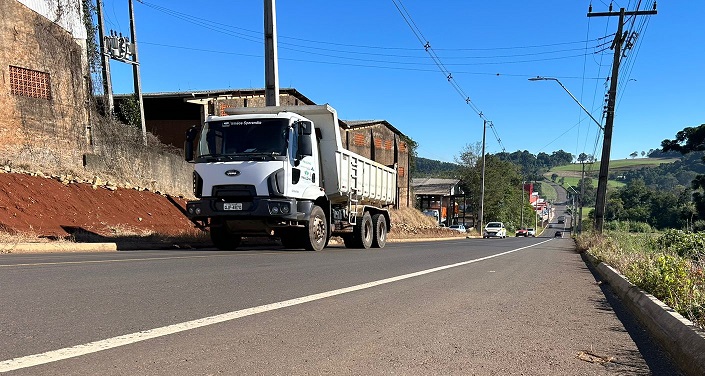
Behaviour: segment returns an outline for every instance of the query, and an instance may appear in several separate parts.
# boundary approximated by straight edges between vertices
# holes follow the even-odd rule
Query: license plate
[[[242,210],[243,208],[242,203],[224,203],[224,210]]]

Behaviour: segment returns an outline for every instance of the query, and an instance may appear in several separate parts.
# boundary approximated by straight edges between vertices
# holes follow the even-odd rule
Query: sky
[[[603,139],[599,128],[579,104],[604,126],[603,108],[612,68],[613,52],[610,48],[619,17],[587,17],[590,3],[594,12],[608,12],[609,0],[502,1],[438,0],[431,1],[409,0],[303,1],[281,0],[276,3],[280,88],[294,88],[317,104],[329,103],[343,120],[385,120],[418,143],[418,156],[452,163],[468,147],[474,150],[482,140],[484,120],[488,121],[485,146],[488,153],[527,151],[534,154],[563,150],[576,156],[583,153],[601,158]],[[610,159],[624,159],[660,147],[661,141],[674,138],[678,130],[705,124],[705,1],[659,0],[656,15],[626,18],[625,29],[637,33],[631,48],[622,56]],[[136,0],[134,4],[137,41],[143,93],[229,89],[263,89],[264,81],[263,0]],[[105,29],[129,35],[128,0],[104,0]],[[115,93],[133,93],[132,67],[113,60],[110,72]],[[613,11],[652,9],[653,1],[623,0],[613,2]],[[559,81],[529,81],[535,76],[552,77]]]

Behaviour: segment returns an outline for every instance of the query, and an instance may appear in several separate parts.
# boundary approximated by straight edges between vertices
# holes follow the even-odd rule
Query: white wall
[[[82,20],[83,15],[81,3],[81,0],[16,0],[29,8],[60,26],[72,34],[75,39],[87,39],[87,33]]]

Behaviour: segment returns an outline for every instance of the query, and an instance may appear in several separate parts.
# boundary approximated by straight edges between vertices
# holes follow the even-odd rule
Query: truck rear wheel
[[[304,236],[303,246],[306,250],[313,251],[319,251],[325,248],[328,240],[328,226],[325,214],[322,208],[316,205],[313,205],[311,211],[310,218],[308,224],[308,236]]]
[[[360,248],[369,249],[372,244],[374,237],[374,233],[372,220],[371,216],[369,212],[365,212],[358,223],[354,228],[354,238]]]
[[[237,235],[232,234],[227,228],[225,224],[219,224],[221,225],[211,226],[209,231],[211,239],[216,248],[223,250],[235,250],[239,246],[241,241],[241,237]]]
[[[387,238],[387,232],[386,219],[384,215],[380,214],[374,214],[372,217],[372,223],[374,231],[374,237],[372,243],[372,247],[377,248],[382,248],[385,246]]]

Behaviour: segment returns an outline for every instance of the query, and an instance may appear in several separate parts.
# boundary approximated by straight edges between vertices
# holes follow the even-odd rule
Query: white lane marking
[[[225,322],[252,315],[301,304],[382,285],[474,263],[505,255],[536,246],[552,240],[550,239],[539,243],[476,259],[438,267],[389,278],[302,297],[226,313],[185,322],[147,330],[65,348],[11,359],[0,362],[0,373],[41,365],[106,350],[202,327]]]

